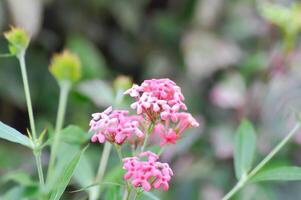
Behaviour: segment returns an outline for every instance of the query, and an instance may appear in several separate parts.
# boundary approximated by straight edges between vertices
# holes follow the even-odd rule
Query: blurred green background
[[[58,100],[58,86],[48,70],[49,60],[53,54],[67,48],[78,54],[82,61],[84,74],[81,81],[74,87],[69,102],[66,118],[66,124],[77,124],[87,131],[91,113],[100,111],[111,104],[112,82],[120,75],[130,76],[134,82],[141,83],[144,79],[166,77],[172,79],[182,88],[189,110],[202,123],[201,128],[187,132],[177,145],[169,148],[163,156],[163,160],[169,162],[176,175],[168,192],[158,192],[157,195],[163,199],[197,199],[212,200],[219,199],[236,183],[232,162],[234,132],[242,118],[249,118],[256,126],[258,141],[256,163],[284,136],[294,123],[295,115],[301,109],[301,51],[298,38],[301,25],[301,10],[298,1],[289,0],[267,1],[243,0],[75,0],[0,0],[0,27],[1,33],[9,29],[9,24],[23,27],[33,36],[27,55],[28,71],[38,129],[51,128],[55,119]],[[22,83],[17,60],[10,58],[0,59],[0,120],[24,133],[29,124],[26,109]],[[273,183],[250,184],[240,192],[236,199],[247,200],[301,199],[300,183]],[[34,171],[34,161],[30,152],[19,146],[0,141],[0,174],[20,169]],[[301,132],[273,161],[271,165],[301,164],[300,150]],[[101,154],[102,144],[92,144],[90,160],[96,164]],[[0,41],[0,53],[7,53],[7,44],[2,35]],[[48,155],[45,151],[43,161],[47,161]],[[83,194],[75,194],[75,200]],[[110,166],[114,167],[114,158]]]

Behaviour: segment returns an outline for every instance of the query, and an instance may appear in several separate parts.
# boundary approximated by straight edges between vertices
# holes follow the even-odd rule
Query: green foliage
[[[72,144],[79,145],[83,144],[89,140],[90,135],[85,131],[84,131],[79,127],[75,125],[69,125],[61,131],[60,136],[61,141],[67,143]]]
[[[9,126],[4,124],[5,123],[0,122],[0,138],[1,138],[8,141],[20,144],[30,148],[33,149],[33,145],[29,138],[19,132],[13,128]]]
[[[100,107],[105,107],[113,104],[111,103],[115,100],[113,88],[106,82],[101,80],[88,80],[90,81],[85,81],[81,82],[78,86],[78,91],[83,95],[87,97],[96,105]]]
[[[68,39],[66,47],[72,51],[72,52],[76,53],[81,61],[83,67],[82,72],[82,78],[84,79],[103,78],[107,76],[108,74],[106,67],[106,63],[104,58],[93,43],[85,38],[81,36],[77,35],[71,35]]]
[[[77,153],[68,165],[66,166],[61,174],[56,186],[55,187],[50,196],[50,200],[59,200],[63,194],[70,181],[76,167],[80,159],[84,152],[85,152],[86,148],[84,148],[84,149]]]
[[[255,152],[256,146],[256,137],[254,129],[251,123],[252,122],[246,121],[248,120],[243,120],[240,125],[236,133],[235,140],[234,162],[235,166],[235,172],[237,179],[240,179],[248,173],[252,166],[252,164]]]
[[[271,181],[297,181],[301,180],[301,167],[287,166],[285,167],[277,167],[270,169],[262,170],[251,179],[252,182]]]
[[[266,3],[261,5],[261,13],[263,17],[280,27],[283,32],[285,35],[285,41],[286,48],[291,48],[293,47],[296,40],[297,35],[301,30],[301,21],[300,17],[301,13],[301,4],[299,3],[292,3],[290,7],[286,7],[281,5],[275,4]]]

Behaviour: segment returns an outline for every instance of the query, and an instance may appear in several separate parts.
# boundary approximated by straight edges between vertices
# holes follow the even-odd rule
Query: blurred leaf
[[[234,160],[235,168],[235,172],[237,179],[239,179],[244,175],[246,175],[251,168],[255,152],[256,144],[256,137],[255,132],[253,126],[250,121],[244,120],[243,120],[240,125],[236,133],[235,140]]]
[[[23,188],[19,186],[15,186],[17,187],[14,187],[9,190],[4,194],[1,197],[0,195],[0,199],[7,200],[13,200],[22,199],[23,189]]]
[[[252,182],[269,181],[294,181],[301,180],[301,169],[300,167],[290,166],[288,167],[279,167],[271,169],[263,170],[261,171],[251,179]]]
[[[78,91],[83,95],[87,97],[98,106],[101,107],[105,107],[111,105],[114,101],[114,93],[112,88],[107,82],[100,80],[88,80],[90,81],[85,81],[80,83],[78,86]]]
[[[5,124],[0,121],[0,138],[7,140],[11,142],[18,143],[22,145],[26,146],[32,149],[33,149],[33,146],[29,138],[19,132],[13,128]]]
[[[84,131],[79,127],[75,125],[69,125],[69,126],[65,128],[61,131],[60,140],[67,143],[82,144],[88,141],[90,137],[89,138],[89,134]]]
[[[102,78],[106,77],[107,73],[105,60],[94,44],[85,38],[78,35],[73,35],[68,38],[67,44],[67,48],[78,55],[81,61],[83,68],[82,67],[83,74],[83,78],[85,79],[98,78]]]
[[[20,171],[15,171],[13,172],[7,173],[1,177],[0,182],[1,183],[5,183],[9,181],[13,181],[20,184],[20,185],[27,186],[33,186],[37,184],[31,179],[31,178],[28,172]]]
[[[120,187],[112,186],[110,186],[110,188],[109,186],[105,196],[105,199],[116,200],[123,198],[120,196]]]
[[[148,199],[155,200],[159,200],[161,199],[153,194],[153,193],[145,191],[144,193],[143,191],[143,195],[146,197],[148,197]]]
[[[82,187],[92,184],[95,178],[91,161],[88,158],[85,154],[83,154],[74,172],[74,178],[77,183]],[[89,194],[90,194],[94,191],[92,190],[93,189],[89,190]]]
[[[70,181],[76,167],[80,159],[87,147],[85,148],[76,154],[76,155],[72,160],[65,168],[59,179],[56,187],[51,193],[50,199],[53,200],[59,200],[60,198],[63,194]]]

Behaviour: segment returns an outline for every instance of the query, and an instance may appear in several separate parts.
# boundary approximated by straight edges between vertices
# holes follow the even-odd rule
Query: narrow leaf
[[[67,165],[63,171],[63,172],[60,177],[61,177],[58,181],[57,186],[52,192],[50,198],[50,200],[59,200],[63,194],[70,181],[74,171],[82,155],[86,149],[87,147],[82,150],[83,151],[78,152],[68,165]]]
[[[301,180],[301,167],[298,167],[291,166],[287,167],[279,167],[271,169],[264,170],[260,172],[251,179],[252,182],[269,181],[294,181]]]
[[[8,141],[21,144],[22,145],[26,146],[32,149],[33,147],[32,143],[28,137],[22,134],[13,128],[5,124],[0,121],[0,138],[1,138]]]
[[[245,120],[243,120],[238,129],[236,133],[235,140],[234,162],[235,168],[235,172],[237,179],[239,179],[251,169],[256,147],[256,137],[254,129],[252,125],[249,121]]]

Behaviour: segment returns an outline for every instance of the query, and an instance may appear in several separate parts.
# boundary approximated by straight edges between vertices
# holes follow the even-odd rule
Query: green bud
[[[113,84],[114,86],[114,88],[116,91],[121,90],[126,90],[130,88],[132,86],[133,82],[131,78],[127,76],[121,75],[119,76],[115,79]]]
[[[30,40],[28,34],[23,29],[16,27],[11,27],[11,30],[4,33],[5,38],[8,40],[9,44],[9,50],[12,55],[18,56],[24,53],[28,46]]]
[[[81,64],[80,60],[77,55],[74,54],[66,50],[59,54],[55,54],[52,59],[51,64],[49,68],[50,71],[53,75],[58,81],[67,81],[74,82],[78,81],[81,77]]]

